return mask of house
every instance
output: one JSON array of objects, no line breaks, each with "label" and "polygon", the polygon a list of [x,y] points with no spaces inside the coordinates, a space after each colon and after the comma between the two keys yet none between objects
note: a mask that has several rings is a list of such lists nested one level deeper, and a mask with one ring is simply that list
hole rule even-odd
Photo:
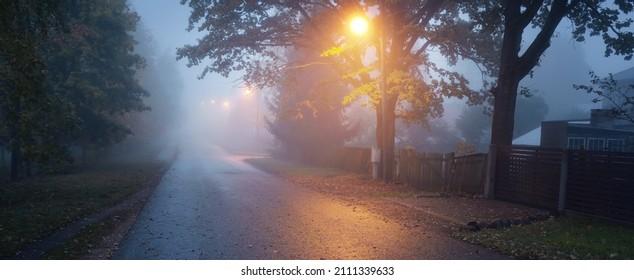
[{"label": "house", "polygon": [[588,120],[571,120],[543,121],[541,126],[513,140],[513,145],[522,145],[539,146],[548,148],[571,149],[577,149],[624,152],[634,152],[634,125],[624,126],[620,120],[606,118],[605,115],[611,113],[611,110],[600,109],[592,110],[592,117]]},{"label": "house", "polygon": [[595,109],[591,111],[591,116],[590,120],[543,121],[541,127],[540,146],[549,148],[578,149],[624,152],[634,152],[634,130],[631,124],[628,126],[624,125],[617,119],[611,116],[612,111],[608,109]]},{"label": "house", "polygon": [[513,145],[521,145],[538,146],[540,145],[541,135],[541,126],[538,127],[514,139],[512,142]]},{"label": "house", "polygon": [[[612,101],[606,100],[602,103],[602,109],[592,109],[590,119],[580,120],[571,120],[543,121],[541,126],[513,140],[513,145],[530,145],[551,148],[596,150],[605,151],[634,152],[634,123],[619,117],[615,114]],[[629,97],[630,92],[634,93],[634,90],[629,91],[629,85],[634,85],[634,67],[613,75],[614,79],[620,87],[621,91],[626,92]],[[616,99],[617,103],[624,100]]]},{"label": "house", "polygon": [[598,125],[591,120],[573,120],[543,121],[541,126],[513,140],[513,145],[520,145],[539,146],[547,148],[574,149],[626,152],[634,152],[634,131],[630,130],[616,129],[612,127],[603,127]]}]

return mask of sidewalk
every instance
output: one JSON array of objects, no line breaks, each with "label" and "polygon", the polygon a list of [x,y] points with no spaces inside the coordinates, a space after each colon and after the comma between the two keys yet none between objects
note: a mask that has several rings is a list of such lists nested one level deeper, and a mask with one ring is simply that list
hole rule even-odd
[{"label": "sidewalk", "polygon": [[532,208],[510,203],[492,199],[475,198],[453,197],[418,197],[416,198],[386,198],[388,201],[418,210],[458,225],[469,225],[473,226],[486,224],[487,226],[495,224],[502,226],[515,223],[515,224],[531,222],[535,220],[546,219],[550,216],[548,211]]},{"label": "sidewalk", "polygon": [[266,165],[272,169],[278,168],[279,172],[273,172],[294,184],[303,186],[321,193],[338,196],[343,198],[380,199],[389,203],[408,207],[428,214],[458,226],[472,227],[475,229],[489,227],[503,227],[511,224],[528,223],[538,220],[548,219],[550,216],[548,211],[528,207],[492,199],[462,197],[458,196],[421,196],[419,191],[403,184],[391,184],[376,180],[372,180],[367,174],[345,173],[328,176],[324,176],[320,173],[309,168],[300,171],[288,172],[288,167],[281,165],[276,167],[265,160],[260,162],[252,161],[248,163],[261,167]]}]

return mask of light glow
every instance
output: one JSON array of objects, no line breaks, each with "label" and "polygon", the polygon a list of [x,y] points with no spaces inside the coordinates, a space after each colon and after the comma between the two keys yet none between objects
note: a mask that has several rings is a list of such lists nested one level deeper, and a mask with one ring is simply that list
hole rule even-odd
[{"label": "light glow", "polygon": [[364,17],[358,16],[353,18],[350,22],[350,29],[352,33],[358,36],[361,36],[366,34],[369,28],[369,24],[367,19]]}]

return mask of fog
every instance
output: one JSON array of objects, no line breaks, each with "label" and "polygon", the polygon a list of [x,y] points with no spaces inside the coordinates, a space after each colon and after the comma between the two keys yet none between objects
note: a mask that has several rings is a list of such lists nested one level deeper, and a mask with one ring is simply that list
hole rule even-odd
[{"label": "fog", "polygon": [[[144,0],[130,0],[130,8],[141,16],[140,25],[144,26],[149,32],[155,48],[154,52],[170,57],[175,73],[164,73],[163,76],[172,78],[171,84],[181,84],[173,87],[174,103],[170,104],[170,110],[174,110],[174,114],[168,114],[170,119],[160,120],[166,122],[175,122],[173,126],[168,127],[164,135],[157,140],[168,140],[169,144],[186,141],[192,138],[203,138],[235,151],[256,152],[264,151],[270,137],[263,125],[266,109],[264,92],[253,91],[250,95],[245,92],[246,86],[240,82],[240,73],[226,78],[210,72],[204,79],[199,79],[203,67],[187,67],[185,60],[176,61],[176,49],[187,44],[192,44],[203,35],[195,31],[190,32],[186,30],[191,8],[179,4],[179,1],[167,0],[148,1]],[[136,37],[141,46],[146,38]],[[154,97],[152,96],[147,100],[151,104]],[[164,67],[157,71],[165,71]],[[149,88],[150,94],[154,93]]]},{"label": "fog", "polygon": [[[149,31],[156,44],[156,53],[172,56],[176,74],[169,74],[180,78],[181,88],[173,94],[178,95],[178,105],[174,104],[173,109],[178,111],[178,121],[166,138],[176,141],[192,137],[203,137],[235,151],[264,152],[272,141],[265,127],[264,120],[267,114],[266,93],[260,89],[250,94],[245,94],[246,86],[240,82],[240,72],[227,78],[211,73],[202,80],[198,78],[202,71],[202,67],[187,68],[185,60],[175,61],[176,48],[196,42],[203,34],[186,31],[190,9],[173,0],[131,0],[131,8],[140,14],[142,23]],[[534,69],[533,76],[523,79],[522,85],[534,91],[535,95],[544,99],[549,109],[545,119],[550,120],[579,117],[598,105],[591,102],[592,96],[573,90],[572,84],[589,84],[588,71],[592,70],[600,76],[605,76],[609,73],[617,73],[631,67],[631,63],[618,56],[604,58],[604,47],[600,38],[588,37],[585,43],[576,42],[571,38],[569,26],[562,22],[557,37],[553,38],[551,47],[547,50],[539,66]],[[465,108],[465,102],[461,100],[449,99],[445,102],[445,113],[440,123],[450,126],[443,129],[454,131],[454,122]],[[361,140],[351,141],[356,144],[369,144],[372,140],[374,123],[368,123],[372,114],[360,114],[358,118],[364,122],[365,131],[361,131]],[[480,76],[478,69],[468,63],[461,63],[455,69],[465,74],[477,88]],[[351,111],[370,110],[368,107],[351,109]],[[531,37],[531,32],[527,32],[526,38]],[[408,136],[399,136],[404,139]]]}]

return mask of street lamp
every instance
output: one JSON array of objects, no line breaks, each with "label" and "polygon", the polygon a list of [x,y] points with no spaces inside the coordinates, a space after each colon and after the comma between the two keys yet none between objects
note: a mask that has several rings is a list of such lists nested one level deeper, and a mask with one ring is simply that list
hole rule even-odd
[{"label": "street lamp", "polygon": [[358,36],[362,36],[366,34],[369,28],[369,26],[368,22],[366,18],[361,16],[358,16],[353,18],[350,22],[350,29],[353,33],[354,34]]},{"label": "street lamp", "polygon": [[[382,24],[379,29],[379,55],[380,67],[379,71],[380,79],[381,105],[381,115],[382,125],[381,129],[382,135],[381,143],[382,141],[381,157],[383,164],[383,178],[384,182],[388,182],[388,172],[392,172],[388,169],[388,165],[387,163],[389,155],[387,149],[387,136],[386,107],[386,84],[385,61],[384,32]],[[356,16],[350,21],[349,26],[352,33],[358,36],[362,36],[368,33],[369,28],[369,24],[366,18],[361,16]],[[382,11],[381,7],[378,8]]]}]

